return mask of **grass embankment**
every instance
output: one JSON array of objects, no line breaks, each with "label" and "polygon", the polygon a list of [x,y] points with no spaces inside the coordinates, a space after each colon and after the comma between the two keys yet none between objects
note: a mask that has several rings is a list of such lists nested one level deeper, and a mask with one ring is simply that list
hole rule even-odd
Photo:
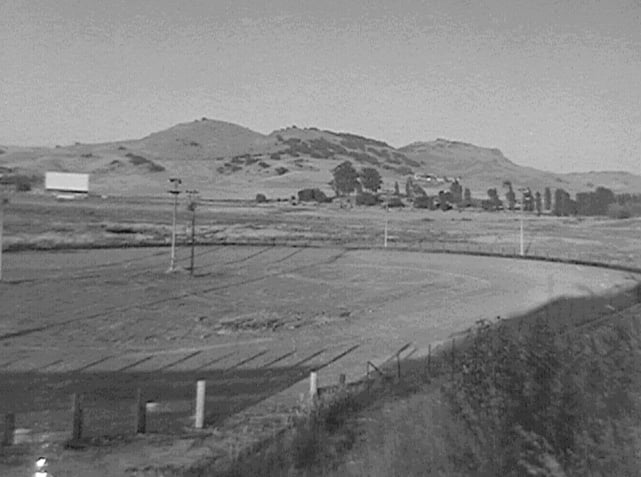
[{"label": "grass embankment", "polygon": [[641,309],[638,305],[622,315],[582,328],[566,328],[577,319],[558,320],[542,317],[518,327],[512,322],[479,322],[458,350],[454,362],[449,354],[418,367],[400,383],[379,387],[378,393],[335,393],[310,414],[301,414],[286,437],[250,457],[237,461],[227,475],[384,476],[499,476],[636,476],[641,465]]}]

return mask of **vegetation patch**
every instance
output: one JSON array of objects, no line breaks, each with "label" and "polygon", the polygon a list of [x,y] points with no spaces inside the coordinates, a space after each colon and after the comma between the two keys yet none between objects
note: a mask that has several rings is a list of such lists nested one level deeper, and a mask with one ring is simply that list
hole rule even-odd
[{"label": "vegetation patch", "polygon": [[289,172],[289,171],[290,170],[285,167],[280,166],[276,168],[275,171],[278,175],[283,175]]},{"label": "vegetation patch", "polygon": [[297,194],[299,202],[314,202],[321,203],[330,202],[330,200],[323,191],[317,188],[307,189],[299,190]]},{"label": "vegetation patch", "polygon": [[160,172],[165,171],[164,167],[148,159],[143,156],[131,153],[127,153],[125,156],[129,158],[131,164],[138,167],[139,166],[145,167],[151,172]]}]

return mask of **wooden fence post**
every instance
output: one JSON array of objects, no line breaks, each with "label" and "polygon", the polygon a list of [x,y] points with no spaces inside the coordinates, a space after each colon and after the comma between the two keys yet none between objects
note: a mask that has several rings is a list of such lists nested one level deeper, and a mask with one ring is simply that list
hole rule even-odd
[{"label": "wooden fence post", "polygon": [[368,394],[370,390],[370,375],[369,371],[370,367],[369,365],[369,361],[367,362],[366,363],[366,378],[367,390]]},{"label": "wooden fence post", "polygon": [[396,355],[397,365],[397,379],[400,383],[401,377],[401,366],[400,353]]},{"label": "wooden fence post", "polygon": [[72,397],[72,441],[77,441],[82,438],[83,424],[82,395],[78,393],[74,393]]},{"label": "wooden fence post", "polygon": [[206,380],[197,380],[196,399],[195,422],[195,429],[202,429],[204,425],[205,406],[206,386]]},{"label": "wooden fence post", "polygon": [[4,431],[2,443],[3,446],[10,446],[14,444],[15,424],[15,413],[6,413],[4,421]]},{"label": "wooden fence post", "polygon": [[428,346],[427,369],[428,379],[431,379],[431,355],[432,347],[430,343]]},{"label": "wooden fence post", "polygon": [[318,393],[318,379],[317,372],[311,370],[310,375],[310,382],[309,395],[310,403],[312,406],[315,404]]},{"label": "wooden fence post", "polygon": [[339,386],[344,387],[346,383],[346,375],[343,373],[341,373],[339,377]]},{"label": "wooden fence post", "polygon": [[144,434],[146,431],[146,404],[143,399],[142,390],[138,387],[136,398],[136,434]]}]

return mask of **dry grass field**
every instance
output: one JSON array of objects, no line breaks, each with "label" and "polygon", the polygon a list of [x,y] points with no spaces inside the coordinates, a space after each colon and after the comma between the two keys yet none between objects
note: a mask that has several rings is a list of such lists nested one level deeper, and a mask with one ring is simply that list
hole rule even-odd
[{"label": "dry grass field", "polygon": [[[241,203],[204,203],[199,210],[198,241],[217,243],[244,239],[307,242],[324,247],[200,245],[196,248],[196,273],[166,274],[170,250],[166,247],[22,251],[5,253],[0,295],[0,412],[17,412],[17,426],[29,430],[28,438],[39,442],[0,466],[2,476],[17,472],[46,445],[68,435],[70,394],[85,392],[87,437],[131,435],[134,398],[137,387],[159,405],[148,421],[153,436],[171,436],[159,456],[170,463],[188,455],[184,442],[195,443],[185,432],[190,427],[195,379],[208,379],[208,430],[198,439],[215,449],[216,433],[232,416],[268,398],[293,407],[301,390],[300,381],[313,369],[319,370],[321,383],[334,382],[342,372],[351,380],[362,376],[367,359],[379,363],[407,343],[420,350],[474,324],[478,319],[518,314],[558,296],[600,294],[635,282],[629,273],[575,265],[466,255],[430,254],[429,250],[492,251],[512,252],[518,248],[518,217],[510,214],[403,211],[389,212],[390,249],[368,249],[382,243],[384,210],[270,205],[259,207]],[[6,237],[9,248],[50,248],[97,243],[107,246],[167,243],[172,206],[167,202],[90,199],[86,202],[52,203],[43,198],[13,200],[7,215]],[[528,252],[639,266],[638,221],[575,220],[527,217]],[[123,469],[144,467],[151,458],[144,440],[109,447],[110,451],[52,452],[53,475],[82,470],[83,475],[122,475]],[[178,264],[187,267],[190,252],[184,244],[188,214],[181,210]]]},{"label": "dry grass field", "polygon": [[[5,249],[105,246],[166,245],[170,242],[172,204],[169,197],[104,199],[96,197],[74,202],[55,202],[50,196],[28,195],[15,195],[7,209],[5,220]],[[198,243],[220,243],[238,241],[277,241],[281,243],[303,242],[319,245],[331,244],[365,246],[382,246],[386,212],[378,207],[339,208],[338,204],[312,205],[301,204],[293,206],[285,202],[257,205],[251,201],[216,201],[204,199],[198,208],[196,234]],[[406,208],[393,210],[387,213],[390,246],[420,248],[424,250],[452,250],[503,253],[519,253],[519,214],[515,212],[488,213],[473,210],[442,212]],[[567,218],[526,214],[524,218],[525,254],[576,259],[641,267],[641,218],[618,220],[598,217]],[[178,240],[182,245],[188,242],[190,216],[182,196],[178,211]]]}]

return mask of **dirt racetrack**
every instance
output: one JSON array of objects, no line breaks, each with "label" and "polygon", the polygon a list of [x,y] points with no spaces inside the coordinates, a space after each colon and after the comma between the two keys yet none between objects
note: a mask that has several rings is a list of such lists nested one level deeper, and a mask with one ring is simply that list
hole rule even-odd
[{"label": "dirt racetrack", "polygon": [[[336,248],[242,247],[222,246],[197,248],[195,277],[185,273],[167,274],[168,248],[6,253],[0,295],[0,412],[17,412],[17,426],[48,436],[68,435],[70,393],[86,393],[86,435],[116,434],[131,431],[135,390],[142,387],[146,399],[160,403],[156,413],[150,414],[149,430],[162,433],[179,433],[189,425],[195,380],[202,377],[208,380],[207,423],[215,425],[226,417],[288,387],[307,376],[311,369],[318,369],[321,382],[335,381],[339,373],[346,373],[349,381],[363,375],[366,360],[383,360],[407,342],[420,349],[473,325],[477,319],[517,314],[561,295],[598,294],[634,283],[630,274],[597,268],[534,261],[385,250],[347,250]],[[179,249],[179,265],[188,265],[188,249]]]}]

